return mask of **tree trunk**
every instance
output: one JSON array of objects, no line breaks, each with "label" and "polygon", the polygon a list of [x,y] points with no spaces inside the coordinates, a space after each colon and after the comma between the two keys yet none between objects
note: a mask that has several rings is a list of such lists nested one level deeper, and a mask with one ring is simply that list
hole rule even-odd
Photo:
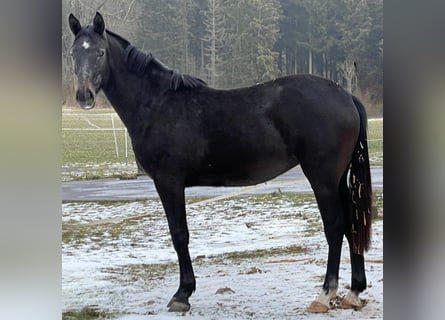
[{"label": "tree trunk", "polygon": [[345,81],[345,89],[348,91],[352,93],[353,86],[352,86],[355,75],[355,68],[353,63],[349,63],[348,61],[344,61],[343,63],[339,64],[339,70],[340,70]]},{"label": "tree trunk", "polygon": [[204,42],[205,41],[201,40],[201,64],[200,68],[201,76],[207,79],[205,69],[205,61],[204,46]]},{"label": "tree trunk", "polygon": [[324,78],[327,78],[327,67],[326,58],[326,54],[324,51],[322,55],[322,60],[323,66],[322,73]]},{"label": "tree trunk", "polygon": [[309,48],[308,64],[308,73],[311,74],[313,73],[312,64],[312,50],[313,49]]},{"label": "tree trunk", "polygon": [[294,65],[294,74],[298,74],[298,62],[297,64],[298,59],[297,50],[297,46],[295,47],[294,62],[295,60]]}]

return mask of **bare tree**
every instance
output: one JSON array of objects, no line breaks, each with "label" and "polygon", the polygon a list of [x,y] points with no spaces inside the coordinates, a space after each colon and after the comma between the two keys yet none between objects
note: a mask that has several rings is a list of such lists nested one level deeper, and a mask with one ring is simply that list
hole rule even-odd
[{"label": "bare tree", "polygon": [[357,87],[357,76],[356,63],[350,60],[346,60],[341,63],[338,64],[338,70],[343,78],[345,82],[345,89],[352,93],[354,93]]},{"label": "bare tree", "polygon": [[207,33],[203,40],[205,44],[205,55],[208,61],[207,67],[210,84],[214,87],[217,83],[217,79],[220,74],[219,68],[222,62],[222,54],[221,50],[224,46],[225,32],[225,20],[221,5],[221,0],[207,0],[208,7],[204,14],[204,23]]}]

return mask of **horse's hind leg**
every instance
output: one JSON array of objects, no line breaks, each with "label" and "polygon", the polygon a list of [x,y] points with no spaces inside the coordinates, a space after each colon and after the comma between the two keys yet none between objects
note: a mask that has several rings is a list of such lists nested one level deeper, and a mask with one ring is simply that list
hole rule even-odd
[{"label": "horse's hind leg", "polygon": [[184,191],[185,188],[174,182],[174,179],[164,179],[155,179],[155,184],[165,210],[174,247],[178,256],[180,271],[180,283],[179,288],[167,306],[171,312],[182,312],[187,311],[191,308],[188,299],[195,290],[196,286],[195,278],[193,270],[188,247],[189,241],[189,233],[186,218]]},{"label": "horse's hind leg", "polygon": [[[323,221],[326,238],[329,246],[329,250],[327,268],[323,289],[315,301],[312,302],[308,309],[311,312],[327,312],[329,309],[329,301],[336,297],[338,285],[339,269],[341,254],[343,235],[346,235],[349,243],[351,262],[351,289],[338,307],[347,309],[352,308],[360,308],[362,304],[359,298],[359,294],[366,289],[367,285],[364,266],[364,256],[353,252],[350,210],[350,199],[349,190],[347,184],[347,171],[345,171],[339,183],[335,183],[336,179],[323,181],[323,178],[308,178],[311,182],[318,204]],[[322,177],[320,169],[319,176]]]},{"label": "horse's hind leg", "polygon": [[313,312],[327,312],[329,309],[329,303],[336,295],[338,286],[339,268],[341,253],[344,230],[344,220],[342,212],[342,207],[338,191],[338,187],[333,183],[327,183],[323,185],[315,184],[313,187],[323,222],[325,235],[327,240],[329,249],[327,267],[325,278],[322,291],[314,302],[309,306],[308,311]]},{"label": "horse's hind leg", "polygon": [[312,163],[305,165],[302,161],[302,168],[311,184],[315,195],[322,218],[324,227],[324,231],[329,248],[328,253],[327,269],[322,291],[316,299],[310,305],[307,310],[314,313],[326,312],[330,309],[329,302],[336,297],[338,287],[339,269],[345,224],[342,201],[339,190],[340,177],[337,177],[336,170],[332,170],[330,164],[317,166]]},{"label": "horse's hind leg", "polygon": [[354,253],[353,248],[351,222],[349,203],[350,203],[350,197],[345,175],[341,183],[340,189],[342,196],[343,202],[345,205],[345,211],[344,209],[346,224],[345,234],[349,243],[351,264],[351,289],[342,301],[339,307],[344,309],[357,308],[362,308],[362,303],[358,295],[365,290],[367,286],[367,282],[365,273],[364,256],[361,254]]},{"label": "horse's hind leg", "polygon": [[[350,250],[351,266],[351,288],[338,307],[345,309],[358,309],[362,307],[362,303],[358,295],[365,290],[367,286],[364,265],[364,256],[353,252],[351,248]],[[350,248],[352,247],[352,239],[348,238]]]}]

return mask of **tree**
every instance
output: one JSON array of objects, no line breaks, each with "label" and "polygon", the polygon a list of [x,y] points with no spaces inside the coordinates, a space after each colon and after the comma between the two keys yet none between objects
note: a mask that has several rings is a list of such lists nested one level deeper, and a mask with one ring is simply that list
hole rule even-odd
[{"label": "tree", "polygon": [[[383,42],[382,23],[383,4],[381,0],[342,0],[336,1],[314,0],[280,0],[283,11],[283,15],[280,21],[280,37],[276,44],[276,49],[279,53],[279,68],[282,75],[298,73],[313,73],[337,81],[352,91],[356,89],[378,100],[381,99]],[[353,66],[355,61],[357,66]]]},{"label": "tree", "polygon": [[[339,27],[341,31],[341,46],[344,51],[343,59],[338,62],[339,69],[346,85],[351,82],[351,77],[355,77],[357,90],[368,92],[381,92],[382,79],[381,78],[382,73],[376,70],[382,70],[382,55],[379,47],[383,40],[382,27],[382,0],[342,0],[344,13],[339,23]],[[358,73],[353,75],[345,70],[351,70],[354,63],[356,63]],[[347,64],[349,68],[344,68]]]},{"label": "tree", "polygon": [[277,42],[276,48],[280,53],[281,58],[280,62],[282,75],[302,73],[308,73],[308,57],[312,57],[312,53],[309,51],[310,45],[311,21],[310,10],[308,10],[308,4],[302,0],[280,0],[283,11],[283,16],[280,22],[280,37]]},{"label": "tree", "polygon": [[206,68],[208,72],[208,78],[211,86],[215,87],[218,82],[218,78],[221,74],[221,66],[223,62],[223,55],[222,50],[224,47],[224,43],[226,35],[225,24],[225,17],[223,12],[222,1],[220,0],[207,0],[207,9],[203,12],[204,24],[206,28],[206,33],[202,40],[204,41],[205,46]]},{"label": "tree", "polygon": [[232,87],[240,87],[272,79],[279,75],[278,62],[278,53],[274,47],[278,38],[279,28],[279,20],[281,16],[281,7],[278,0],[244,0],[240,1],[228,0],[225,3],[225,8],[227,24],[227,35],[225,43],[227,50],[227,57],[224,69],[225,73],[224,79],[228,79],[227,86]]},{"label": "tree", "polygon": [[252,35],[255,40],[254,53],[256,57],[256,68],[254,76],[254,79],[259,82],[270,80],[276,78],[279,73],[277,61],[279,53],[274,50],[275,43],[277,42],[279,31],[279,21],[281,17],[281,8],[279,2],[275,0],[252,0],[253,14],[253,18],[250,24]]},{"label": "tree", "polygon": [[[154,55],[170,67],[204,78],[211,86],[229,88],[246,86],[276,78],[281,75],[311,73],[336,81],[360,96],[365,94],[373,101],[381,101],[382,95],[383,71],[383,0],[340,0],[336,1],[316,0],[131,0],[127,1],[107,0],[63,0],[63,17],[72,12],[83,21],[90,21],[98,9],[104,15],[108,28],[129,39],[133,44]],[[72,94],[72,64],[69,50],[73,39],[65,19],[62,29],[62,53],[64,101]]]},{"label": "tree", "polygon": [[142,6],[141,15],[138,20],[138,33],[133,41],[135,45],[141,48],[146,52],[150,52],[168,66],[179,70],[183,72],[188,72],[190,61],[190,42],[188,18],[189,8],[192,2],[191,0],[142,0]]}]

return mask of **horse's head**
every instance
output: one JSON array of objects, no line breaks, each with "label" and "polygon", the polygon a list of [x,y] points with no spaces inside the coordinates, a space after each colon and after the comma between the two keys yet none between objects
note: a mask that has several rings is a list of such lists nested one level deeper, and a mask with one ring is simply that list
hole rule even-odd
[{"label": "horse's head", "polygon": [[93,25],[82,27],[77,18],[71,13],[69,17],[69,25],[71,30],[75,37],[71,50],[71,54],[74,61],[74,70],[76,77],[76,100],[83,109],[92,109],[95,104],[95,99],[96,95],[108,79],[110,73],[108,63],[109,50],[105,32],[105,24],[102,16],[97,12],[93,21]]}]

